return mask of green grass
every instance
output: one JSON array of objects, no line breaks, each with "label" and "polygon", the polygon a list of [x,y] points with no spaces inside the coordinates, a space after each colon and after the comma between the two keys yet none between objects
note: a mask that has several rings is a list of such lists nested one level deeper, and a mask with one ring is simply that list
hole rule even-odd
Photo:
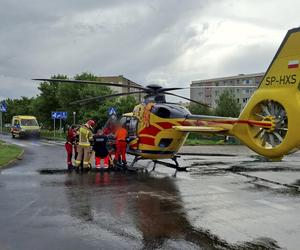
[{"label": "green grass", "polygon": [[211,136],[201,135],[203,134],[190,133],[185,143],[185,145],[195,146],[198,145],[237,145],[241,143],[235,138],[231,137],[225,142],[224,140],[226,138],[223,136],[215,135]]},{"label": "green grass", "polygon": [[4,143],[6,142],[0,141],[0,166],[2,166],[9,162],[10,161],[17,158],[18,155],[22,152],[22,148],[21,147],[14,145]]},{"label": "green grass", "polygon": [[57,140],[62,141],[66,140],[66,134],[62,132],[60,135],[59,131],[56,131],[55,135],[54,137],[54,132],[49,130],[41,130],[41,138],[52,140]]},{"label": "green grass", "polygon": [[223,145],[225,144],[223,140],[218,140],[202,139],[190,139],[188,138],[185,143],[185,145],[191,145],[189,146],[200,145]]}]

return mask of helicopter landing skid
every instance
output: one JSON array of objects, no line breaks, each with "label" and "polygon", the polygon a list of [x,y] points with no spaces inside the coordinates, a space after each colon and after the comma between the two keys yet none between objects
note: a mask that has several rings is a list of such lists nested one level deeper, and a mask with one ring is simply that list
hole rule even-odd
[{"label": "helicopter landing skid", "polygon": [[[151,171],[150,172],[154,171],[156,169],[156,165],[158,164],[171,168],[175,169],[173,176],[176,177],[178,170],[179,172],[183,171],[186,171],[187,168],[185,167],[179,167],[178,161],[177,160],[180,156],[177,155],[171,158],[174,162],[175,163],[171,163],[158,160],[153,160],[154,165]],[[138,168],[133,166],[140,160],[148,160],[136,155],[132,163],[128,167],[127,166],[128,170],[133,170],[135,171],[141,169],[146,169],[144,168]]]},{"label": "helicopter landing skid", "polygon": [[174,163],[171,163],[158,160],[153,160],[154,164],[154,165],[151,171],[154,171],[156,167],[156,164],[158,164],[171,168],[175,169],[175,171],[173,175],[175,178],[177,174],[177,172],[180,172],[187,171],[187,168],[185,167],[179,167],[179,165],[177,159],[177,158],[181,157],[177,155],[176,155],[170,159],[174,161]]}]

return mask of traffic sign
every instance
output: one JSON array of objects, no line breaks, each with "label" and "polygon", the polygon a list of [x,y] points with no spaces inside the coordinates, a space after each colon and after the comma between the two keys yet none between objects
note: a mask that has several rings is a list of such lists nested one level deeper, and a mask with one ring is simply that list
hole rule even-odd
[{"label": "traffic sign", "polygon": [[5,100],[1,101],[0,106],[0,111],[3,112],[7,112],[7,105],[5,101],[3,101]]},{"label": "traffic sign", "polygon": [[108,110],[108,115],[110,116],[118,114],[117,113],[115,108],[114,107],[110,107]]},{"label": "traffic sign", "polygon": [[67,117],[68,113],[63,111],[55,111],[51,112],[51,118],[54,119],[67,119]]}]

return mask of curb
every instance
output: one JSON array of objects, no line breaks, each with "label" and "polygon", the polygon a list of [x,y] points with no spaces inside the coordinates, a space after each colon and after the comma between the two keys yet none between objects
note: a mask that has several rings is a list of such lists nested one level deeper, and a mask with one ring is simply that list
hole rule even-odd
[{"label": "curb", "polygon": [[25,151],[23,148],[21,152],[15,159],[9,161],[9,162],[1,166],[0,165],[0,170],[8,168],[15,164],[17,161],[22,160],[24,155]]},{"label": "curb", "polygon": [[58,141],[43,139],[42,139],[39,141],[46,143],[55,145],[64,146],[65,142],[66,141]]}]

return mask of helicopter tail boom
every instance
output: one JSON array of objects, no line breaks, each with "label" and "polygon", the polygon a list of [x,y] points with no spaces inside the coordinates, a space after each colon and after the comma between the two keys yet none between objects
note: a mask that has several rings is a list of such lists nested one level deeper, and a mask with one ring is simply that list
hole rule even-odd
[{"label": "helicopter tail boom", "polygon": [[235,123],[229,133],[235,136],[254,151],[262,155],[275,160],[280,159],[285,155],[292,151],[300,145],[300,76],[300,67],[299,63],[300,59],[300,28],[296,28],[288,31],[283,41],[269,67],[262,81],[243,110],[238,120],[248,120],[269,123],[269,127],[249,125],[251,126],[243,126],[243,124]]}]

